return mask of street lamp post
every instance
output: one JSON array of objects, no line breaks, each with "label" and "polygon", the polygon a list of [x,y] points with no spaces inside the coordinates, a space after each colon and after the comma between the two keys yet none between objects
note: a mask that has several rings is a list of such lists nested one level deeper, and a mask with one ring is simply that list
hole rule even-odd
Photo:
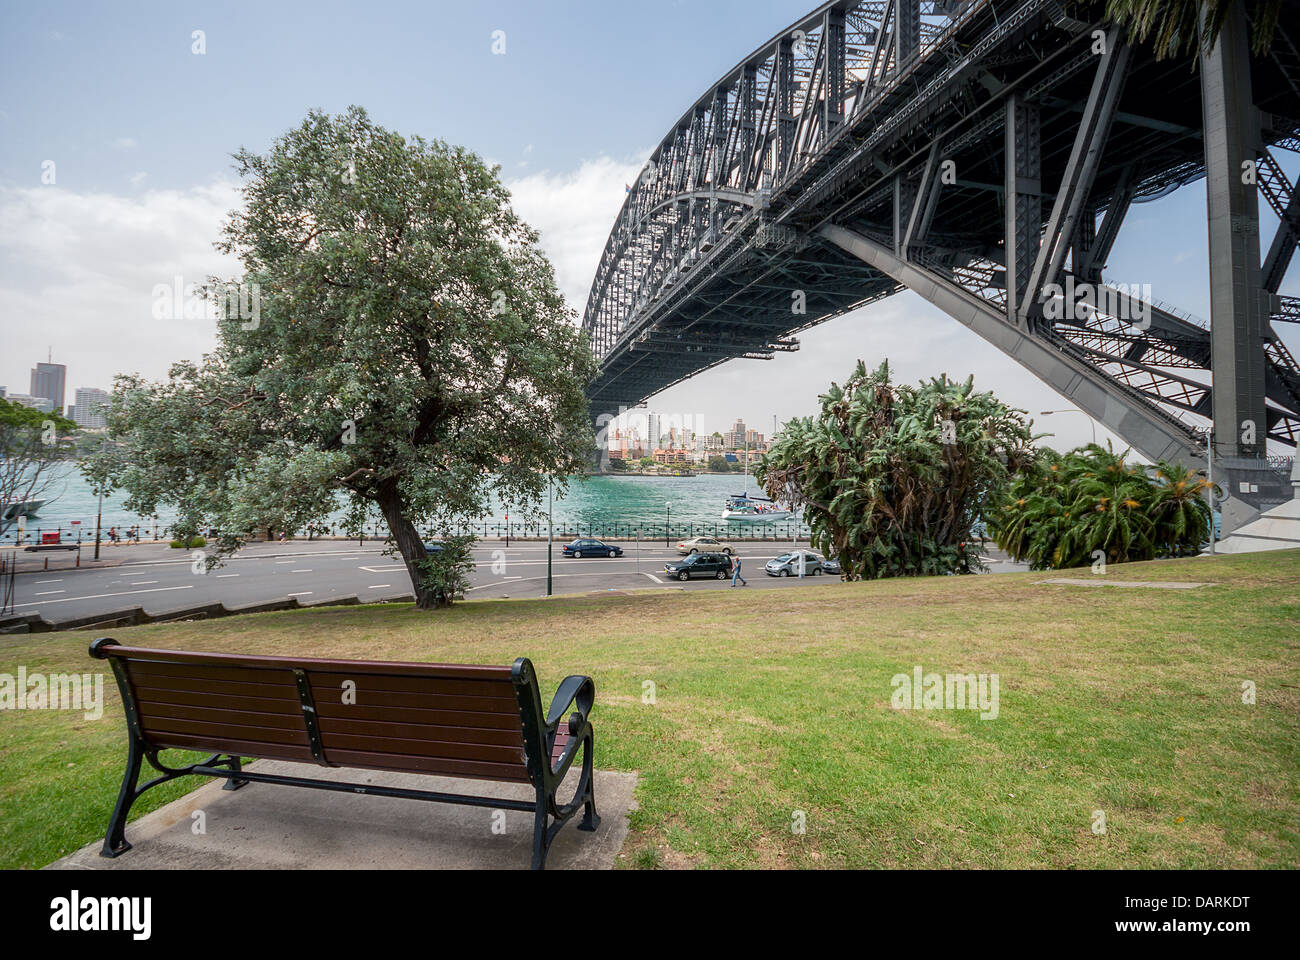
[{"label": "street lamp post", "polygon": [[[96,531],[94,558],[97,562],[100,557],[100,550],[102,515],[103,487],[101,482],[98,493],[98,501]],[[101,442],[101,455],[106,448],[107,434],[105,434]]]},{"label": "street lamp post", "polygon": [[553,533],[553,475],[548,480],[548,539],[547,576],[547,597],[552,596],[552,555]]},{"label": "street lamp post", "polygon": [[666,507],[667,513],[666,518],[665,541],[666,548],[671,546],[670,539],[671,509],[671,502],[666,502]]},{"label": "street lamp post", "polygon": [[1097,445],[1095,420],[1091,416],[1082,410],[1071,409],[1065,410],[1049,410],[1041,411],[1040,415],[1043,416],[1072,413],[1082,415],[1088,417],[1092,431],[1092,439],[1093,445]]}]

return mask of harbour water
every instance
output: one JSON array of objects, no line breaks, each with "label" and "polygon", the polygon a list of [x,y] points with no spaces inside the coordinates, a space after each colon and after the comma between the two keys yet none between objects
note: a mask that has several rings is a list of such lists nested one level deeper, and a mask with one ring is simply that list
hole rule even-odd
[{"label": "harbour water", "polygon": [[[693,477],[609,476],[571,477],[567,494],[554,498],[553,521],[556,531],[598,535],[635,536],[640,529],[645,537],[662,536],[670,517],[672,536],[718,532],[732,537],[769,532],[794,532],[794,521],[766,524],[725,523],[720,516],[728,496],[746,491],[746,476],[702,474]],[[36,539],[37,532],[61,532],[64,540],[94,539],[97,497],[76,469],[67,469],[49,491],[50,501],[35,517],[28,517],[26,542]],[[494,499],[491,511],[472,525],[481,536],[504,535],[508,524],[513,535],[546,535],[546,502],[543,496],[540,512],[525,516],[519,506]],[[114,526],[120,532],[137,525],[142,533],[167,535],[176,514],[162,509],[157,517],[142,517],[126,509],[121,491],[104,497],[102,527],[105,532]],[[367,533],[384,534],[383,523],[376,513],[367,527]],[[323,522],[330,532],[340,532],[341,511]],[[0,539],[0,543],[14,543],[13,527]],[[751,476],[748,481],[748,493],[761,492]],[[807,536],[807,528],[800,523],[800,535]]]}]

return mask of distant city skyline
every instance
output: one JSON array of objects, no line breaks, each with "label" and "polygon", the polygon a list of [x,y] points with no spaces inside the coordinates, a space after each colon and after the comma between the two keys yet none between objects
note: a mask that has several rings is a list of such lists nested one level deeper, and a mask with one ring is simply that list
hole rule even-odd
[{"label": "distant city skyline", "polygon": [[45,412],[53,412],[72,420],[81,428],[98,429],[108,426],[103,408],[108,402],[110,392],[100,387],[80,386],[74,388],[74,403],[67,404],[68,367],[64,364],[52,362],[54,348],[48,347],[45,361],[38,361],[29,371],[29,387],[26,393],[10,390],[7,384],[0,384],[0,398]]}]

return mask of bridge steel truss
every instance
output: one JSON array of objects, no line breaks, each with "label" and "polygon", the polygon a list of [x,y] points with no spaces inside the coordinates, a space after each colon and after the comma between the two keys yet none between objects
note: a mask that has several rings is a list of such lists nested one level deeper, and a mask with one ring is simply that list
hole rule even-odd
[{"label": "bridge steel truss", "polygon": [[[1267,458],[1269,442],[1293,448],[1300,437],[1300,368],[1273,328],[1300,319],[1300,299],[1277,295],[1300,236],[1300,201],[1277,156],[1300,148],[1300,12],[1286,7],[1269,56],[1250,57],[1244,15],[1230,20],[1218,45],[1191,71],[1186,60],[1157,61],[1102,18],[1101,3],[1060,0],[836,0],[821,6],[742,60],[688,110],[661,141],[631,188],[598,264],[583,322],[601,366],[589,393],[594,414],[611,413],[732,358],[765,359],[797,348],[799,331],[908,288],[989,341],[1149,458],[1203,464],[1211,424],[1218,476],[1245,511],[1287,498],[1286,471]],[[1212,324],[1155,299],[1141,282],[1114,283],[1106,264],[1130,208],[1205,178]],[[1260,260],[1259,197],[1281,223]]]}]

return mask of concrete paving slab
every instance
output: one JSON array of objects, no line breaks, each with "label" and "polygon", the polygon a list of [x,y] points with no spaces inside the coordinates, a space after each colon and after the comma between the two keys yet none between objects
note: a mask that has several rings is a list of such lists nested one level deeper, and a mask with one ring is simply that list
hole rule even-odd
[{"label": "concrete paving slab", "polygon": [[1034,582],[1038,584],[1047,584],[1096,587],[1142,588],[1184,590],[1217,585],[1211,582],[1178,582],[1108,580],[1100,577],[1095,579],[1053,578]]},{"label": "concrete paving slab", "polygon": [[[531,859],[533,813],[254,783],[232,792],[221,789],[225,781],[216,780],[127,825],[126,835],[133,849],[114,859],[99,857],[101,839],[49,865],[48,869],[130,870],[146,869],[528,869]],[[571,819],[554,839],[546,869],[612,869],[628,832],[628,812],[634,808],[635,773],[596,771],[595,796],[601,823],[595,834],[579,831],[580,814]],[[247,766],[258,772],[532,801],[533,789],[527,785],[358,770],[324,769],[308,764],[263,760]],[[577,767],[571,770],[560,796],[567,799],[576,783]],[[201,812],[205,833],[194,834],[195,812]]]}]

